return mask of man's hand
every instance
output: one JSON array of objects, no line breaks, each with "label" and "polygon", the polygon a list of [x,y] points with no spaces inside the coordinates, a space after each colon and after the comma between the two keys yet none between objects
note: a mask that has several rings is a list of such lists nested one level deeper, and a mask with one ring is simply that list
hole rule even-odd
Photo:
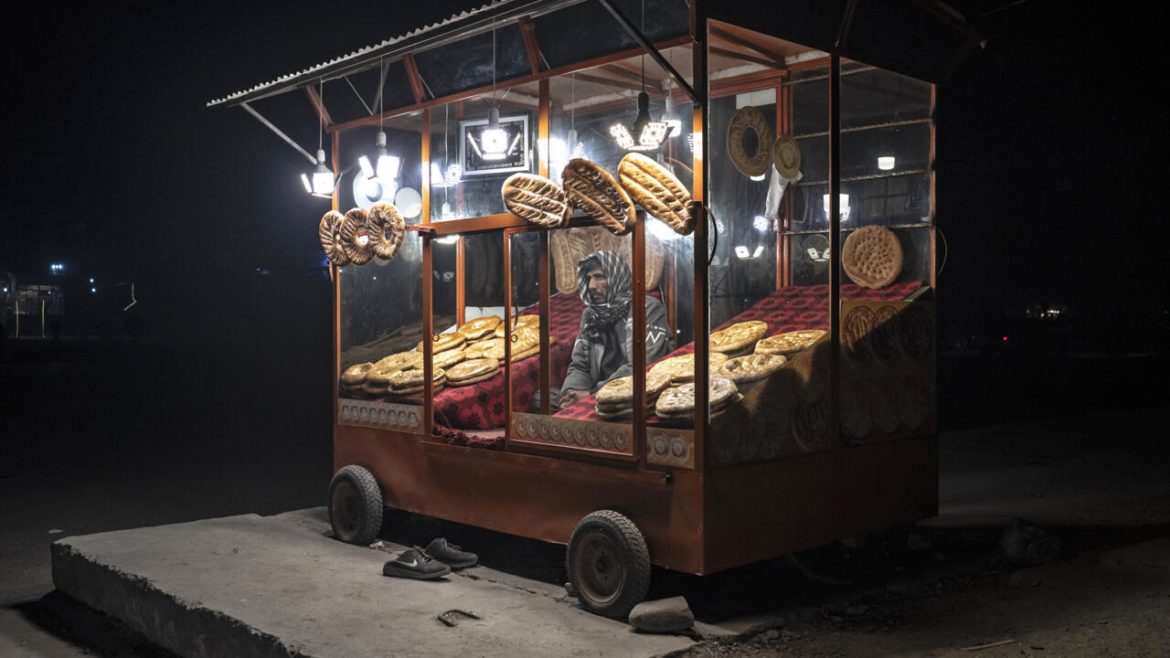
[{"label": "man's hand", "polygon": [[564,408],[573,404],[579,401],[584,392],[576,389],[567,389],[562,391],[558,399],[558,406]]}]

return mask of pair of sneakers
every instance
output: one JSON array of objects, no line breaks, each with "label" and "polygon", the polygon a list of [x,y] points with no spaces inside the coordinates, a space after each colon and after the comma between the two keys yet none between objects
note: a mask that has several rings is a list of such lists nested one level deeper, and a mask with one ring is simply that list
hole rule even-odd
[{"label": "pair of sneakers", "polygon": [[449,543],[445,538],[435,538],[425,549],[413,548],[404,551],[394,559],[386,562],[383,568],[383,575],[388,576],[427,580],[439,578],[450,574],[453,569],[460,569],[474,566],[478,560],[477,554],[464,551],[457,545]]}]

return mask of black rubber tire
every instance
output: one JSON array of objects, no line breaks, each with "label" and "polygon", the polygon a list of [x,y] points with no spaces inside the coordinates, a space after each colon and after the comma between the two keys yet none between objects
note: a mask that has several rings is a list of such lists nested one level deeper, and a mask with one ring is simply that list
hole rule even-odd
[{"label": "black rubber tire", "polygon": [[342,541],[357,545],[368,545],[376,539],[381,528],[383,516],[383,496],[378,483],[371,472],[361,466],[349,465],[338,470],[331,480],[327,507],[330,521],[335,537]]},{"label": "black rubber tire", "polygon": [[649,590],[651,567],[648,549],[642,534],[630,519],[616,511],[600,510],[587,515],[578,523],[571,536],[566,554],[566,568],[570,582],[582,607],[593,613],[617,619],[627,619],[632,608],[644,600]]}]

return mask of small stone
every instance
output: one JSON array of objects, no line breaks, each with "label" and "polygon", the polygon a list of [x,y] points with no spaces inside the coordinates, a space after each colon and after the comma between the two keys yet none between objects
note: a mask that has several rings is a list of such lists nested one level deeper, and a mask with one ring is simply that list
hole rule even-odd
[{"label": "small stone", "polygon": [[683,596],[677,596],[670,598],[644,602],[634,607],[629,616],[629,623],[635,628],[642,631],[656,633],[677,633],[691,628],[694,623],[694,616]]},{"label": "small stone", "polygon": [[776,629],[770,629],[761,635],[764,641],[773,641],[777,640],[780,636],[780,631]]},{"label": "small stone", "polygon": [[64,532],[64,530],[57,528],[53,528],[48,531],[48,534],[52,535],[65,533]]}]

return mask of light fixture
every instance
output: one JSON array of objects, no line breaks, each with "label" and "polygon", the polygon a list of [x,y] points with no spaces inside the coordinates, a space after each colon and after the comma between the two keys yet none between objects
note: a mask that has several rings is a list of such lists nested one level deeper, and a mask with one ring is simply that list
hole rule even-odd
[{"label": "light fixture", "polygon": [[442,244],[453,244],[457,242],[459,238],[459,234],[454,234],[435,239],[436,242]]},{"label": "light fixture", "polygon": [[748,258],[750,253],[748,249],[745,245],[736,245],[735,248],[735,253],[738,258],[743,259]]},{"label": "light fixture", "polygon": [[[840,212],[841,222],[847,222],[850,212],[849,199],[849,195],[842,193],[839,197]],[[823,197],[823,209],[827,219],[830,215],[830,195],[826,193]]]},{"label": "light fixture", "polygon": [[772,226],[772,221],[762,215],[758,215],[753,218],[753,227],[762,232],[768,231]]},{"label": "light fixture", "polygon": [[[314,196],[321,197],[332,197],[335,182],[333,172],[325,165],[325,153],[323,149],[323,118],[319,118],[319,144],[316,156],[316,167],[311,177],[305,174],[301,175],[302,182],[307,192]],[[323,80],[321,80],[318,94],[323,104]]]},{"label": "light fixture", "polygon": [[480,132],[480,143],[483,159],[491,161],[503,159],[507,153],[508,141],[506,131],[500,127],[500,117],[498,107],[492,107],[489,112],[488,126]]},{"label": "light fixture", "polygon": [[877,159],[877,165],[879,170],[888,171],[895,169],[896,158],[893,156],[879,156]]},{"label": "light fixture", "polygon": [[[619,122],[611,126],[610,133],[621,148],[633,151],[656,151],[673,132],[673,128],[666,121],[652,121],[649,112],[649,94],[643,90],[638,96],[637,106],[638,110],[636,117],[629,128]],[[633,135],[638,135],[636,142]]]}]

